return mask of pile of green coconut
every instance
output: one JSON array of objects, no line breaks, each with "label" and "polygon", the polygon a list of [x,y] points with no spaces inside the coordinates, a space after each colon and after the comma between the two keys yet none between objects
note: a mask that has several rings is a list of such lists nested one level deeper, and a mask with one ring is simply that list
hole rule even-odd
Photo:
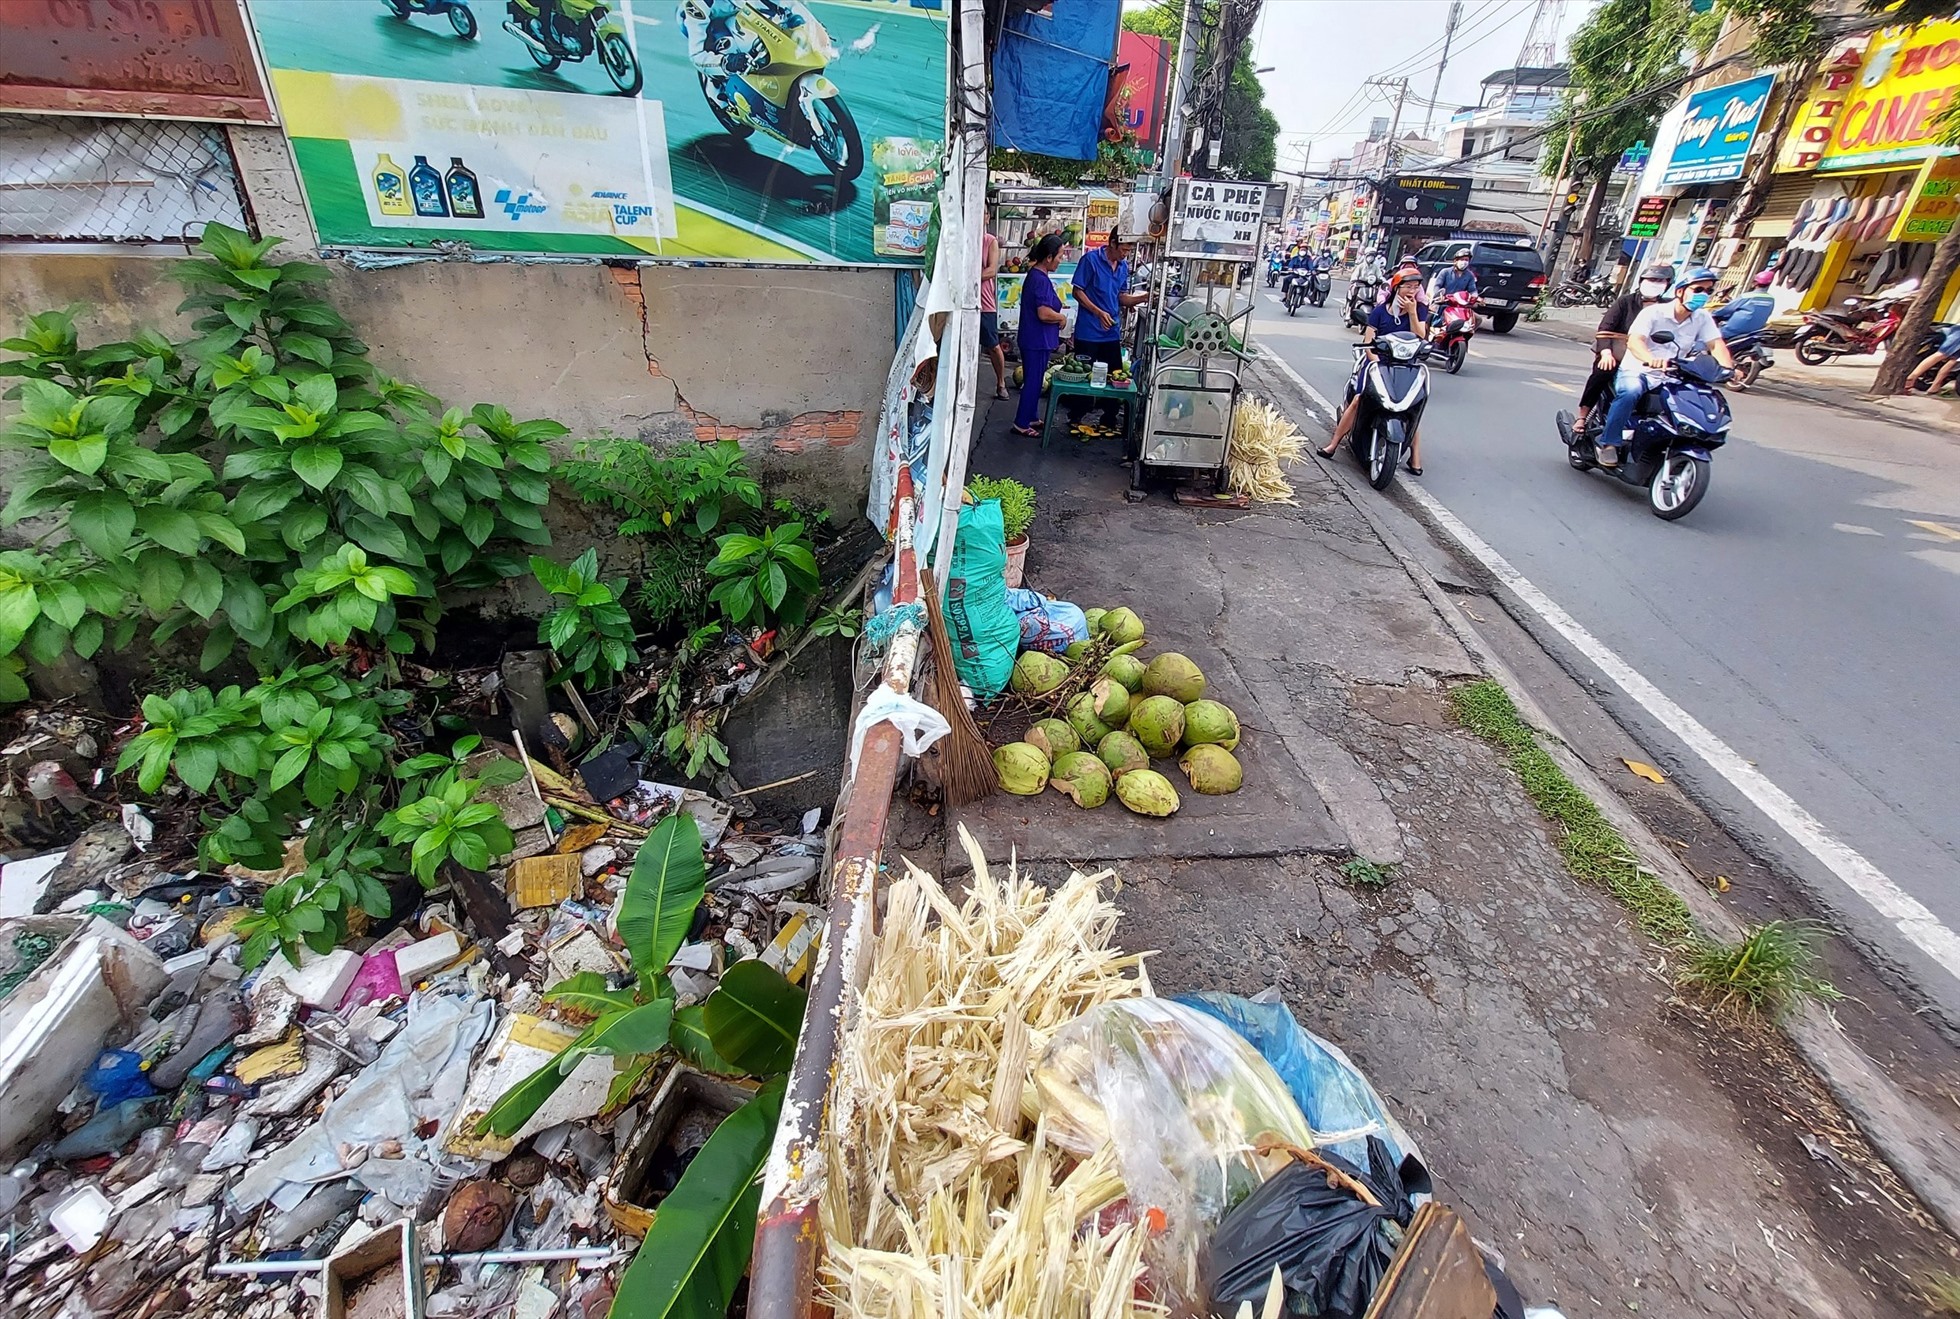
[{"label": "pile of green coconut", "polygon": [[1152,768],[1152,761],[1175,759],[1193,791],[1206,796],[1236,792],[1242,784],[1242,767],[1233,753],[1241,738],[1238,717],[1227,705],[1205,698],[1206,678],[1197,665],[1183,654],[1167,652],[1145,661],[1134,653],[1144,646],[1145,623],[1131,608],[1086,609],[1091,638],[1071,645],[1062,657],[1033,650],[1021,655],[1015,665],[1010,689],[1028,699],[1051,698],[1053,715],[1035,721],[1021,740],[996,748],[993,757],[1000,786],[1008,793],[1032,797],[1051,787],[1085,809],[1100,807],[1113,794],[1128,810],[1145,816],[1165,817],[1180,809],[1179,794],[1168,776]]}]

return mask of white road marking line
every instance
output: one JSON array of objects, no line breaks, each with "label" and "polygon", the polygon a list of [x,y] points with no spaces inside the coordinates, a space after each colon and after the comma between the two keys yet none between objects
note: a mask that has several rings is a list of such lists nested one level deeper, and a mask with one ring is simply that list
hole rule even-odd
[{"label": "white road marking line", "polygon": [[[1814,816],[1580,624],[1427,491],[1412,482],[1400,485],[1463,550],[1477,560],[1601,671],[1859,897],[1944,970],[1960,979],[1960,937],[1864,856],[1836,838]],[[1269,352],[1264,356],[1332,419],[1333,405],[1288,364]],[[1947,556],[1954,562],[1936,564],[1960,572],[1960,554],[1922,550],[1913,557]]]},{"label": "white road marking line", "polygon": [[1858,524],[1834,523],[1832,528],[1840,533],[1876,537],[1883,537],[1883,533],[1873,528]]},{"label": "white road marking line", "polygon": [[1472,556],[1669,731],[1914,945],[1950,974],[1960,979],[1960,937],[1864,856],[1832,835],[1815,817],[1568,614],[1426,490],[1406,482],[1402,487],[1466,553]]}]

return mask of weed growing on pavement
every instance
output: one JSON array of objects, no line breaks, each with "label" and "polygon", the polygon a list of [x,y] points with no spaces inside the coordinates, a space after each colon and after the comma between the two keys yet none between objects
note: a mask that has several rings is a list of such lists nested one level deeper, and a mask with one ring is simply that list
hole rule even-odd
[{"label": "weed growing on pavement", "polygon": [[1960,1316],[1960,1277],[1950,1274],[1940,1273],[1927,1279],[1925,1289],[1928,1302],[1937,1312]]},{"label": "weed growing on pavement", "polygon": [[1394,866],[1380,864],[1365,858],[1357,857],[1340,866],[1340,873],[1351,883],[1358,887],[1368,889],[1379,889],[1387,886],[1394,878]]},{"label": "weed growing on pavement", "polygon": [[1754,1009],[1773,1014],[1783,1012],[1806,994],[1831,1002],[1843,997],[1831,984],[1810,974],[1816,958],[1817,925],[1807,921],[1772,921],[1755,928],[1734,944],[1703,943],[1694,952],[1680,981],[1707,991],[1720,1001],[1743,1003]]},{"label": "weed growing on pavement", "polygon": [[1631,848],[1595,806],[1546,753],[1499,683],[1487,678],[1452,689],[1449,699],[1460,724],[1504,749],[1532,801],[1556,827],[1556,844],[1569,869],[1579,878],[1603,885],[1627,907],[1646,934],[1689,960],[1680,982],[1714,994],[1721,1001],[1745,1004],[1760,1011],[1778,1012],[1805,995],[1830,1000],[1841,997],[1829,983],[1811,974],[1816,926],[1800,922],[1772,922],[1755,928],[1734,944],[1712,942],[1696,928],[1685,902],[1638,862]]},{"label": "weed growing on pavement", "polygon": [[1605,819],[1593,802],[1571,782],[1539,744],[1498,682],[1487,679],[1455,688],[1451,693],[1452,708],[1460,724],[1504,749],[1534,804],[1557,826],[1556,846],[1569,867],[1579,878],[1603,885],[1633,912],[1642,930],[1668,947],[1686,950],[1699,941],[1685,903],[1637,860],[1628,844]]}]

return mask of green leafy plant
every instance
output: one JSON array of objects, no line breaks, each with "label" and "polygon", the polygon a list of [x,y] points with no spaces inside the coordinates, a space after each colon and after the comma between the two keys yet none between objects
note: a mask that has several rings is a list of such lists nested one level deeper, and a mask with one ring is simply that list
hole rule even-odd
[{"label": "green leafy plant", "polygon": [[793,521],[769,528],[757,536],[740,531],[719,537],[716,556],[708,563],[707,573],[719,579],[710,596],[737,626],[801,622],[819,588],[819,571],[814,552],[801,523]]},{"label": "green leafy plant", "polygon": [[410,845],[410,871],[426,885],[434,885],[438,868],[447,861],[472,870],[483,870],[496,857],[508,854],[515,845],[514,836],[493,803],[474,800],[482,782],[472,779],[457,779],[405,801],[380,821],[380,831],[394,843]]},{"label": "green leafy plant", "polygon": [[1702,989],[1723,1002],[1733,1002],[1771,1015],[1782,1013],[1806,996],[1834,1002],[1843,996],[1833,986],[1814,974],[1821,928],[1813,923],[1798,921],[1773,921],[1754,927],[1735,943],[1702,942],[1691,954],[1680,982]]},{"label": "green leafy plant", "polygon": [[1009,478],[974,476],[967,480],[966,494],[977,502],[993,499],[1001,504],[1005,540],[1010,543],[1020,540],[1026,536],[1033,523],[1036,511],[1035,492],[1031,487]]},{"label": "green leafy plant", "polygon": [[712,766],[727,768],[730,754],[717,733],[726,710],[713,706],[699,706],[689,710],[683,708],[686,692],[697,660],[723,631],[719,624],[708,624],[696,630],[677,647],[674,656],[656,691],[654,713],[657,726],[662,729],[656,744],[666,759],[690,779],[699,777]]},{"label": "green leafy plant", "polygon": [[587,549],[568,569],[543,556],[533,556],[530,567],[539,583],[557,599],[565,601],[539,623],[539,639],[564,661],[571,674],[581,679],[607,682],[638,659],[633,622],[619,599],[626,588],[626,577],[600,581],[596,549]]},{"label": "green leafy plant", "polygon": [[863,612],[861,608],[830,607],[825,609],[811,622],[810,629],[813,634],[820,637],[835,636],[854,638],[861,633],[863,625]]}]

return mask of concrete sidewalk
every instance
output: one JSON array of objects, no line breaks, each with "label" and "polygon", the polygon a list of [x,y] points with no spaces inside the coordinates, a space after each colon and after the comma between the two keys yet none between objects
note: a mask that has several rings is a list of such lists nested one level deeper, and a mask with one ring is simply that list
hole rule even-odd
[{"label": "concrete sidewalk", "polygon": [[[970,470],[1029,481],[1040,503],[1028,565],[1030,585],[1085,606],[1130,603],[1148,622],[1149,650],[1190,653],[1246,724],[1248,786],[1234,799],[1194,799],[1168,823],[1076,809],[1056,797],[998,798],[960,814],[1000,857],[1012,846],[1044,876],[1109,861],[1122,877],[1127,941],[1157,951],[1151,974],[1160,991],[1280,989],[1300,1020],[1336,1040],[1366,1069],[1420,1141],[1445,1194],[1500,1253],[1529,1299],[1578,1315],[1893,1316],[1930,1313],[1918,1289],[1930,1274],[1955,1271],[1953,1248],[1775,1030],[1684,998],[1665,955],[1608,896],[1567,874],[1545,823],[1497,752],[1452,720],[1447,689],[1481,669],[1426,591],[1330,472],[1311,460],[1291,473],[1300,504],[1239,511],[1183,510],[1162,496],[1130,506],[1114,440],[1035,451],[992,410]],[[1392,865],[1387,883],[1342,862],[1349,853]],[[944,839],[900,838],[914,856]]]},{"label": "concrete sidewalk", "polygon": [[[1782,395],[1926,431],[1960,435],[1960,400],[1950,394],[1936,399],[1919,395],[1882,398],[1868,396],[1883,356],[1845,358],[1816,368],[1799,362],[1791,349],[1775,349],[1775,367],[1760,377],[1753,391]],[[1543,321],[1521,322],[1516,333],[1532,332],[1589,345],[1602,312],[1597,307],[1548,309]]]}]

